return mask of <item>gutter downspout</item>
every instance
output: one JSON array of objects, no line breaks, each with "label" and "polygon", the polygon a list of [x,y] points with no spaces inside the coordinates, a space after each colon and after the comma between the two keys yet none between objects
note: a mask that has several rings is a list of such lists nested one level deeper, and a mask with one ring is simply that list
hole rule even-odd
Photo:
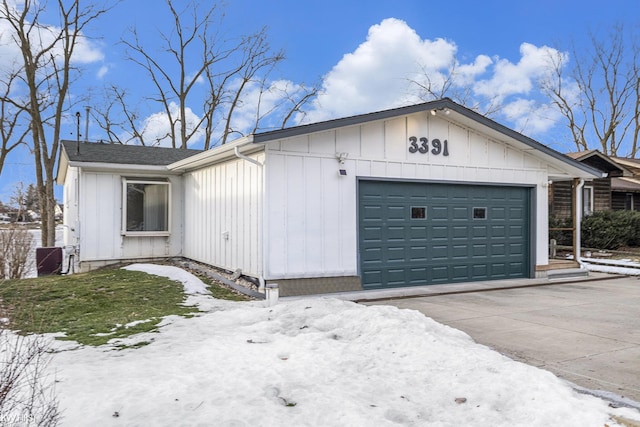
[{"label": "gutter downspout", "polygon": [[581,254],[581,222],[583,210],[583,194],[582,190],[585,183],[584,179],[581,178],[578,183],[576,187],[576,212],[575,221],[574,254],[574,258],[578,263],[581,269],[586,269],[586,267],[582,261]]},{"label": "gutter downspout", "polygon": [[[261,168],[265,165],[263,163],[257,160],[249,157],[241,153],[237,145],[234,149],[234,153],[237,158],[244,160],[256,165]],[[265,284],[266,283],[262,273],[258,276],[259,286],[258,292],[265,294],[265,297],[267,297],[267,290]],[[275,299],[277,302],[277,287],[275,293]],[[262,237],[260,240],[263,241]],[[263,193],[264,195],[264,190]],[[263,264],[264,266],[264,261]]]},{"label": "gutter downspout", "polygon": [[237,146],[235,147],[234,148],[234,153],[237,157],[241,159],[257,165],[260,167],[264,166],[264,164],[241,153],[240,154],[239,147]]}]

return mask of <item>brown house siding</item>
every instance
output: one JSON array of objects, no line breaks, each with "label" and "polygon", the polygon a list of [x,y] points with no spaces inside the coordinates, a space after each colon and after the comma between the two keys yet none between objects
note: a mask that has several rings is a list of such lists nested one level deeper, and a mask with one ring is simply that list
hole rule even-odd
[{"label": "brown house siding", "polygon": [[596,179],[593,181],[594,195],[594,212],[604,211],[612,209],[612,201],[611,184],[610,179],[605,178],[603,179]]},{"label": "brown house siding", "polygon": [[557,218],[570,218],[572,215],[572,181],[556,181],[551,186],[549,206],[550,213]]},{"label": "brown house siding", "polygon": [[[572,215],[572,181],[559,181],[553,183],[550,193],[550,213],[557,218],[570,218]],[[594,198],[594,203],[593,207],[595,212],[612,209],[612,200],[610,179],[604,178],[602,179],[597,179],[585,183],[585,186],[589,186],[593,188]],[[640,197],[638,197],[638,203],[640,208]],[[623,199],[623,209],[624,207],[624,197]]]},{"label": "brown house siding", "polygon": [[[622,192],[612,192],[612,210],[627,210],[640,211],[640,193]],[[632,206],[627,205],[631,204],[631,200],[633,201]],[[628,198],[628,196],[632,196],[632,199]]]}]

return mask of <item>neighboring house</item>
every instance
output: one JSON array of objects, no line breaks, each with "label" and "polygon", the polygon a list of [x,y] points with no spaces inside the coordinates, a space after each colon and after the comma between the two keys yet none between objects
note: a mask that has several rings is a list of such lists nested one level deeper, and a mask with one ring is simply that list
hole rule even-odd
[{"label": "neighboring house", "polygon": [[631,173],[620,177],[612,178],[611,183],[612,199],[611,208],[614,210],[627,210],[640,211],[640,159],[612,157],[611,159],[621,167],[629,171]]},{"label": "neighboring house", "polygon": [[[566,155],[577,161],[603,172],[607,176],[586,180],[582,186],[582,216],[590,215],[594,212],[612,209],[612,202],[615,198],[612,193],[612,184],[621,177],[629,177],[633,174],[626,168],[617,163],[611,158],[595,150],[569,153]],[[550,214],[559,219],[572,217],[574,200],[572,196],[577,183],[570,181],[551,182],[549,194],[549,206]]]},{"label": "neighboring house", "polygon": [[[568,156],[584,164],[606,173],[606,177],[587,180],[584,184],[582,190],[582,216],[590,215],[594,212],[610,210],[640,210],[640,159],[609,157],[596,150],[588,150],[580,152],[567,153]],[[550,187],[549,198],[550,214],[560,219],[571,217],[573,209],[572,195],[574,183],[567,181],[553,182]]]},{"label": "neighboring house", "polygon": [[[417,105],[251,135],[205,152],[195,153],[166,149],[82,143],[78,154],[75,142],[64,142],[57,182],[64,185],[65,245],[76,250],[76,267],[83,271],[113,262],[182,257],[256,278],[262,283],[278,283],[281,295],[289,295],[545,276],[550,264],[548,253],[548,183],[601,177],[602,173],[455,103],[446,99]],[[150,158],[163,158],[159,163],[148,163]],[[182,158],[168,159],[170,151]]]}]

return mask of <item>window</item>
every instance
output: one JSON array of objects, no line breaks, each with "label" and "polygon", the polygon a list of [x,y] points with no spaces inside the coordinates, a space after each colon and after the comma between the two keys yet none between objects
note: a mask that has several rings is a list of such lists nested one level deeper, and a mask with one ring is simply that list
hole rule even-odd
[{"label": "window", "polygon": [[426,219],[426,207],[411,207],[411,219]]},{"label": "window", "polygon": [[582,203],[583,217],[593,214],[594,206],[593,187],[589,186],[583,186],[583,196]]},{"label": "window", "polygon": [[633,193],[626,193],[625,196],[625,210],[629,210],[631,211],[635,210],[634,207],[634,197]]},{"label": "window", "polygon": [[170,195],[170,183],[166,181],[161,181],[132,179],[124,178],[123,183],[123,234],[128,235],[169,235],[170,211],[169,207]]},{"label": "window", "polygon": [[473,219],[486,219],[487,215],[487,208],[485,207],[474,207],[473,210]]}]

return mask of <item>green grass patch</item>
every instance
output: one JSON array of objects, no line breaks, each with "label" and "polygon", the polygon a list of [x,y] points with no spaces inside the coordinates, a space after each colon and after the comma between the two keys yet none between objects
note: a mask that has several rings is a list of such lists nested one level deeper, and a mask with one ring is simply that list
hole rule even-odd
[{"label": "green grass patch", "polygon": [[[198,311],[197,307],[187,307],[181,304],[186,300],[182,284],[166,278],[152,275],[142,272],[119,269],[106,269],[86,273],[63,276],[49,276],[18,280],[8,280],[0,283],[0,316],[10,319],[9,328],[24,333],[49,333],[64,332],[67,336],[61,339],[73,340],[86,345],[102,345],[114,338],[123,338],[137,333],[155,331],[162,318],[169,315],[189,316]],[[217,298],[243,300],[241,296],[209,283],[209,289],[215,292]],[[128,327],[124,326],[134,322],[142,322]]]}]

